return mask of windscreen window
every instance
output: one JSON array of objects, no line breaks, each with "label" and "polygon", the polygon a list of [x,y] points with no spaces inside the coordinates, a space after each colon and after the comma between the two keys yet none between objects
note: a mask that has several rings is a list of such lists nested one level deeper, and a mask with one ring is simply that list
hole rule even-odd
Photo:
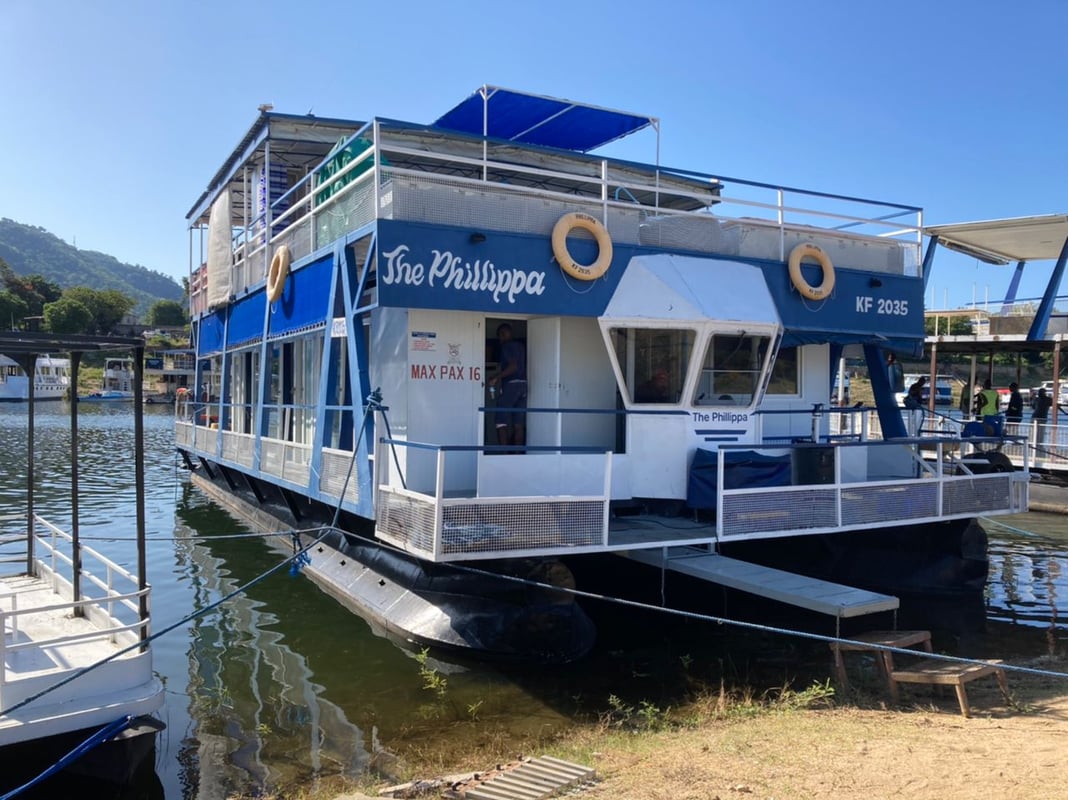
[{"label": "windscreen window", "polygon": [[771,340],[769,336],[740,334],[714,334],[708,343],[702,363],[694,398],[694,406],[735,405],[748,406],[754,401],[762,385],[761,380]]},{"label": "windscreen window", "polygon": [[623,377],[627,396],[636,404],[678,404],[681,400],[695,339],[695,331],[684,329],[611,328],[610,333],[614,355]]}]

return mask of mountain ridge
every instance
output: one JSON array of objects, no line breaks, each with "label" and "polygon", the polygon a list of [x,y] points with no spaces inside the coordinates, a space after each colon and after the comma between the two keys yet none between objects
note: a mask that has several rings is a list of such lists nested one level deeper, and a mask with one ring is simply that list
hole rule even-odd
[{"label": "mountain ridge", "polygon": [[0,219],[0,256],[17,275],[39,274],[65,289],[75,286],[89,286],[95,289],[118,289],[136,300],[135,312],[142,314],[157,300],[182,301],[183,287],[169,276],[139,264],[121,262],[113,256],[94,250],[82,250],[66,242],[44,228],[21,223],[5,217]]}]

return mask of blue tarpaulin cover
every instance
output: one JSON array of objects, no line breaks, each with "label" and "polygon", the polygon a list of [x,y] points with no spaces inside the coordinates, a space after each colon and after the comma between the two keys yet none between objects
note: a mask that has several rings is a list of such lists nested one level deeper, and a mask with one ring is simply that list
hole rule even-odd
[{"label": "blue tarpaulin cover", "polygon": [[[771,456],[749,450],[727,451],[724,456],[724,489],[788,486],[791,482],[791,463],[789,455]],[[716,508],[717,484],[717,452],[698,448],[696,452],[690,469],[687,492],[687,506],[696,509],[712,509]]]},{"label": "blue tarpaulin cover", "polygon": [[655,118],[576,103],[570,101],[487,86],[474,93],[434,122],[434,126],[476,135],[549,147],[586,152],[654,124]]}]

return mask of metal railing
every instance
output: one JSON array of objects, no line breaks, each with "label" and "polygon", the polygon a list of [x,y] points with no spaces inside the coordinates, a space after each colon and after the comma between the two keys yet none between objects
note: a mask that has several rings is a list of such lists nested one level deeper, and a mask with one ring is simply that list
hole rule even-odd
[{"label": "metal railing", "polygon": [[[418,128],[378,119],[354,134],[233,236],[234,261],[231,290],[236,293],[265,279],[274,249],[286,244],[295,261],[379,218],[419,219],[438,210],[451,225],[462,223],[461,206],[476,214],[481,227],[546,234],[560,214],[580,208],[599,217],[616,240],[685,249],[783,260],[797,242],[821,235],[845,266],[919,275],[922,220],[921,208],[654,165],[645,165],[489,142],[459,134],[436,134],[434,151],[425,147]],[[324,169],[339,151],[370,141],[334,174],[324,175]],[[194,263],[190,306],[203,311],[200,297],[207,289],[198,263]]]},{"label": "metal railing", "polygon": [[[437,561],[525,556],[557,551],[598,552],[607,546],[612,455],[609,451],[580,448],[526,446],[522,459],[505,453],[509,448],[497,446],[444,446],[382,438],[376,455],[377,473],[376,536],[407,551]],[[495,487],[510,485],[530,486],[530,482],[550,475],[565,481],[581,475],[582,484],[572,493],[535,494],[518,496],[496,492]],[[459,489],[449,476],[449,458],[456,462],[450,466],[465,476]],[[384,448],[405,452],[404,463],[383,457]],[[493,485],[478,476],[491,473],[504,481]],[[406,477],[393,476],[393,468],[403,468]],[[421,463],[411,453],[427,454],[428,459]]]},{"label": "metal railing", "polygon": [[[0,594],[0,605],[10,600],[11,608],[0,608],[0,631],[11,632],[10,642],[7,636],[0,637],[0,665],[8,654],[24,650],[51,648],[102,640],[132,644],[149,632],[149,618],[140,619],[140,598],[150,596],[150,587],[140,590],[137,576],[92,548],[79,544],[81,597],[74,597],[74,572],[73,537],[39,515],[34,515],[35,565],[38,577],[60,598],[65,598],[61,602],[19,606],[19,590],[10,588]],[[70,610],[73,616],[85,617],[93,629],[42,638],[20,637],[20,620],[29,616]],[[23,537],[5,537],[5,545],[27,540]],[[0,670],[0,692],[7,681],[4,670]]]},{"label": "metal railing", "polygon": [[[1028,472],[978,472],[978,466],[991,467],[991,462],[970,457],[968,441],[930,437],[896,440],[754,447],[742,445],[723,445],[718,451],[716,536],[725,540],[864,529],[969,517],[981,514],[1016,513],[1027,509]],[[762,487],[732,487],[729,472],[739,465],[729,463],[730,455],[751,452],[770,459],[783,459],[782,467]],[[782,473],[789,468],[789,478]]]}]

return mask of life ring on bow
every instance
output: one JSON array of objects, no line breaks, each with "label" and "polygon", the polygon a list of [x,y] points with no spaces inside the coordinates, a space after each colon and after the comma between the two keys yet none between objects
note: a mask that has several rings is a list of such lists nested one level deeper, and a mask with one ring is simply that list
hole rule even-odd
[{"label": "life ring on bow", "polygon": [[[552,233],[552,248],[554,256],[564,272],[579,280],[591,281],[600,278],[609,268],[613,255],[612,241],[604,225],[596,218],[583,212],[571,212],[563,216],[555,223]],[[575,229],[587,230],[593,235],[598,245],[599,251],[598,257],[592,264],[586,265],[581,264],[572,257],[567,246],[567,236]]]},{"label": "life ring on bow", "polygon": [[[831,260],[821,248],[811,243],[802,243],[794,247],[789,256],[789,273],[791,281],[796,289],[802,296],[812,300],[821,300],[829,296],[835,286],[835,272]],[[823,275],[822,282],[816,287],[808,283],[801,271],[801,263],[805,257],[814,259],[821,267]]]},{"label": "life ring on bow", "polygon": [[271,261],[267,281],[267,297],[270,302],[274,302],[281,298],[289,271],[290,263],[290,253],[287,246],[283,245],[276,249]]}]

